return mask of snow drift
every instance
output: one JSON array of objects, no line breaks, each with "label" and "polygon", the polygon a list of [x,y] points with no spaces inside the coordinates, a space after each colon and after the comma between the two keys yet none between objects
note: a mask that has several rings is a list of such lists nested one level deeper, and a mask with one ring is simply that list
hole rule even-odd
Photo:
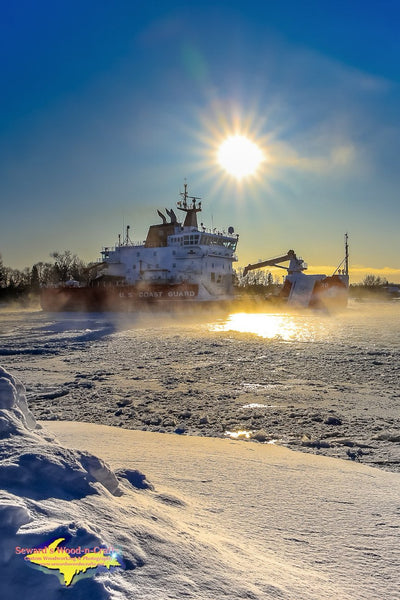
[{"label": "snow drift", "polygon": [[[38,547],[58,537],[65,537],[71,547],[101,547],[104,543],[99,528],[87,522],[75,502],[94,494],[108,500],[111,495],[118,496],[123,494],[115,475],[103,461],[88,453],[61,448],[53,436],[36,423],[27,405],[23,386],[0,366],[0,488],[0,560],[2,576],[0,583],[3,598],[25,597],[28,589],[30,597],[34,599],[41,597],[60,598],[63,591],[56,576],[44,574],[34,569],[23,560],[22,549]],[[91,578],[76,586],[74,597],[107,598],[109,594],[104,585]],[[114,589],[125,587],[117,584]]]}]

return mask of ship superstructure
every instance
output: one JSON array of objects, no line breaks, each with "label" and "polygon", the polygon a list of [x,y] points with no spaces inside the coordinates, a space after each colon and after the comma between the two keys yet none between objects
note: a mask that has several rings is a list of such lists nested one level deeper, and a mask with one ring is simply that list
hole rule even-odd
[{"label": "ship superstructure", "polygon": [[[121,287],[121,293],[124,286],[136,286],[140,298],[152,297],[157,298],[190,297],[202,301],[228,299],[232,296],[233,286],[233,274],[232,263],[237,260],[235,252],[239,237],[233,234],[233,227],[228,228],[228,233],[208,230],[202,225],[198,226],[197,215],[201,210],[201,198],[189,195],[186,182],[177,208],[185,214],[183,223],[179,222],[174,210],[166,209],[167,217],[158,209],[162,223],[150,226],[144,244],[135,244],[130,241],[128,227],[124,240],[119,242],[114,248],[104,248],[102,252],[102,261],[98,266],[93,285],[116,285]],[[176,284],[187,284],[187,290],[176,288]]]}]

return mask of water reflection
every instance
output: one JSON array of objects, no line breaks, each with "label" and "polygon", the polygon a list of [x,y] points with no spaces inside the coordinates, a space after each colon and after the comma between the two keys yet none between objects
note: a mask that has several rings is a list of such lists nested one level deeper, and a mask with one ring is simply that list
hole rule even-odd
[{"label": "water reflection", "polygon": [[253,432],[252,431],[242,430],[238,430],[240,431],[235,431],[233,432],[229,431],[225,431],[224,435],[233,439],[249,439],[251,436]]},{"label": "water reflection", "polygon": [[[224,435],[228,438],[236,440],[247,440],[253,438],[254,431],[248,430],[239,430],[237,431],[224,431]],[[261,443],[270,444],[274,445],[280,441],[277,439],[270,439],[260,440],[258,439]],[[256,435],[255,439],[257,439]]]},{"label": "water reflection", "polygon": [[271,339],[275,338],[285,341],[311,341],[316,338],[317,329],[319,334],[325,329],[322,321],[320,320],[316,323],[309,317],[301,315],[278,314],[264,313],[242,313],[231,314],[223,321],[211,325],[211,331],[232,331],[255,334],[261,337]]}]

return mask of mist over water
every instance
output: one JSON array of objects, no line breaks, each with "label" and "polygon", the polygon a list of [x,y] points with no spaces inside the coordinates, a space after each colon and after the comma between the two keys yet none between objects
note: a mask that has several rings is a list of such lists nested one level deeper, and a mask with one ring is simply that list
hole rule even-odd
[{"label": "mist over water", "polygon": [[37,310],[1,310],[0,315],[0,363],[21,380],[27,388],[30,407],[37,419],[88,421],[136,429],[224,437],[227,432],[249,432],[248,437],[264,442],[274,441],[302,451],[322,453],[391,470],[400,470],[400,430],[398,420],[400,405],[399,377],[400,367],[400,303],[352,303],[346,311],[331,315],[315,311],[290,312],[208,311],[121,313],[47,313]]}]

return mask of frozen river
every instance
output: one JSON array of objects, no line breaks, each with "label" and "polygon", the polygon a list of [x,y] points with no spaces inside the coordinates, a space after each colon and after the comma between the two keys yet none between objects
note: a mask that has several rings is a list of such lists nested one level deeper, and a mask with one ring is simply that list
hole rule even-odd
[{"label": "frozen river", "polygon": [[45,313],[38,310],[15,311],[4,309],[0,312],[0,363],[26,386],[29,404],[36,418],[44,420],[76,420],[120,426],[125,428],[218,437],[235,436],[282,444],[293,448],[357,461],[394,471],[400,471],[399,383],[400,363],[400,303],[352,305],[344,312],[333,317],[313,312],[290,314],[279,313],[193,314],[177,315],[155,314],[117,314]]}]

